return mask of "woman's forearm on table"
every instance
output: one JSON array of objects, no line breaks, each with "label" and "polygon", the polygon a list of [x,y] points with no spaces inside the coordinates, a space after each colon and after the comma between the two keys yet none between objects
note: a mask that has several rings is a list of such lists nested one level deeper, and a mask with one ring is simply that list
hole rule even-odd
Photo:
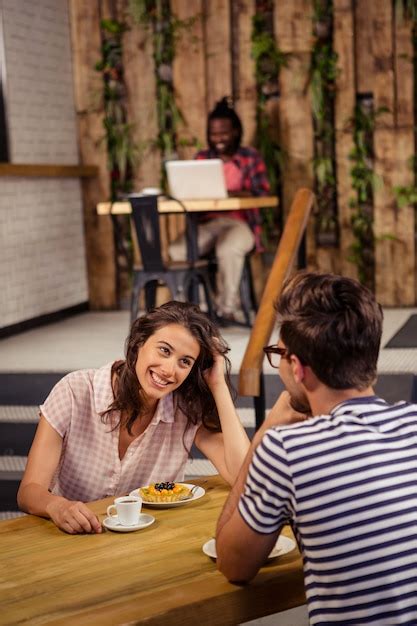
[{"label": "woman's forearm on table", "polygon": [[43,485],[28,482],[19,488],[18,499],[19,508],[31,514],[51,519],[56,526],[62,530],[71,534],[84,533],[98,533],[102,531],[100,520],[85,503],[78,501],[71,501],[61,496],[53,495]]},{"label": "woman's forearm on table", "polygon": [[49,518],[51,518],[48,508],[51,504],[60,500],[65,500],[63,497],[51,494],[47,488],[37,483],[32,482],[27,484],[22,484],[19,489],[17,496],[17,502],[20,510],[31,514]]}]

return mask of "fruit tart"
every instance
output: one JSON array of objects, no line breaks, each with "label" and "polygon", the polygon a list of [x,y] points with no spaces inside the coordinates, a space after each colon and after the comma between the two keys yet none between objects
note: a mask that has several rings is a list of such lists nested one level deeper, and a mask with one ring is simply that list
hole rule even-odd
[{"label": "fruit tart", "polygon": [[174,502],[191,498],[191,489],[184,484],[171,482],[159,482],[139,489],[139,494],[143,499],[144,502],[160,503],[165,503]]}]

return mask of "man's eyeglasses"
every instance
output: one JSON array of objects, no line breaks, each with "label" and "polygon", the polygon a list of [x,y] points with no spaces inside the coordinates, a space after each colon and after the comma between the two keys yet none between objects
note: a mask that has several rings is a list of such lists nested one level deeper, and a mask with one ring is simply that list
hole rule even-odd
[{"label": "man's eyeglasses", "polygon": [[275,368],[279,368],[281,358],[286,358],[289,354],[286,348],[275,345],[271,345],[263,348],[264,353],[267,355],[270,365]]}]

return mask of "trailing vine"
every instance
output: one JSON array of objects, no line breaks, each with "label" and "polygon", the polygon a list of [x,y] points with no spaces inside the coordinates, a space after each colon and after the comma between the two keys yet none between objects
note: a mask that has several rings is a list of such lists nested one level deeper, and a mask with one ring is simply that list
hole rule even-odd
[{"label": "trailing vine", "polygon": [[[394,195],[396,199],[397,204],[400,209],[408,205],[417,204],[417,186],[414,184],[406,186],[394,186],[393,189]],[[416,159],[413,155],[409,160],[409,166],[414,174],[414,180],[416,176]]]},{"label": "trailing vine", "polygon": [[417,22],[417,0],[394,0],[395,6],[397,12],[401,18],[410,19],[415,23]]},{"label": "trailing vine", "polygon": [[310,84],[311,88],[312,110],[315,136],[313,166],[315,181],[317,202],[316,227],[316,235],[317,243],[336,245],[338,237],[337,198],[336,190],[335,157],[334,106],[335,83],[338,73],[337,63],[338,57],[332,48],[332,0],[316,0],[314,4],[313,23],[313,30],[315,37],[312,51]]},{"label": "trailing vine", "polygon": [[351,122],[353,130],[354,147],[349,156],[352,166],[350,170],[352,185],[356,195],[350,199],[350,206],[353,210],[351,216],[351,224],[354,241],[351,246],[349,260],[357,265],[359,280],[371,289],[374,289],[375,258],[374,254],[375,248],[375,239],[373,227],[373,201],[374,189],[382,183],[373,170],[374,155],[373,150],[373,133],[377,119],[382,114],[388,110],[383,106],[374,112],[372,105],[372,98],[367,95],[356,104]]},{"label": "trailing vine", "polygon": [[[270,119],[267,108],[268,102],[279,97],[279,91],[278,78],[281,67],[287,63],[287,58],[277,47],[274,39],[272,23],[273,5],[272,0],[263,0],[257,3],[257,10],[252,19],[251,53],[255,63],[255,72],[257,91],[256,116],[256,133],[255,144],[262,155],[266,165],[272,191],[279,195],[281,183],[281,174],[283,159],[283,152],[273,136]],[[278,217],[273,209],[262,209],[263,226],[262,233],[264,247],[268,248],[270,242],[274,244],[278,233]]]},{"label": "trailing vine", "polygon": [[[126,93],[123,74],[122,53],[122,36],[127,27],[117,20],[101,20],[102,43],[101,48],[101,59],[94,68],[102,74],[104,87],[104,119],[103,123],[105,132],[103,139],[106,143],[110,176],[110,198],[113,202],[132,190],[133,171],[139,156],[139,149],[132,139],[132,124],[127,122]],[[116,284],[117,298],[120,303],[129,287],[132,262],[132,244],[129,220],[124,216],[112,216],[114,239],[116,254]]]},{"label": "trailing vine", "polygon": [[[156,99],[158,126],[158,135],[152,145],[161,151],[162,160],[178,158],[177,148],[186,145],[199,145],[195,137],[190,141],[180,137],[178,131],[180,123],[184,121],[182,114],[176,102],[173,81],[172,65],[174,60],[176,43],[183,34],[189,32],[199,15],[197,14],[185,20],[180,20],[171,12],[169,0],[130,0],[129,5],[130,12],[135,22],[144,26],[152,32],[156,78]],[[165,172],[163,167],[161,173],[161,187],[165,189]]]},{"label": "trailing vine", "polygon": [[127,122],[127,116],[125,99],[126,93],[123,75],[122,54],[122,36],[127,27],[117,20],[101,20],[102,38],[102,44],[101,48],[102,58],[94,68],[103,75],[104,89],[104,125],[109,167],[111,178],[111,201],[115,200],[123,194],[128,193],[132,188],[132,170],[137,161],[140,151],[132,139],[132,124]]},{"label": "trailing vine", "polygon": [[[411,20],[412,24],[413,58],[414,88],[414,115],[416,118],[417,112],[416,108],[417,106],[417,0],[395,0],[395,5],[396,13],[399,19]],[[397,204],[400,209],[410,204],[417,205],[417,159],[415,153],[409,160],[409,166],[413,173],[413,183],[407,186],[394,186],[393,190]],[[417,148],[417,140],[416,129],[414,129],[414,141],[415,147],[414,151],[416,154]]]}]

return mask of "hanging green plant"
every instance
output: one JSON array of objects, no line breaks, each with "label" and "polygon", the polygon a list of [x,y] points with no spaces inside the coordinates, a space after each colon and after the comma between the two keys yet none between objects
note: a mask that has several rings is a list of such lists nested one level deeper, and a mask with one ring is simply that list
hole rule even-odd
[{"label": "hanging green plant", "polygon": [[[393,191],[396,201],[398,208],[403,208],[408,205],[417,204],[417,186],[414,184],[404,186],[394,186]],[[408,163],[410,168],[414,175],[414,181],[416,177],[417,160],[414,154],[409,160]]]},{"label": "hanging green plant", "polygon": [[417,188],[414,184],[413,186],[394,186],[393,189],[397,204],[399,208],[403,208],[408,205],[413,204],[417,204]]},{"label": "hanging green plant", "polygon": [[[270,0],[265,2],[259,7],[252,19],[251,54],[255,62],[255,73],[257,89],[256,118],[256,130],[255,145],[261,153],[266,165],[271,188],[278,196],[281,182],[280,175],[283,165],[284,155],[283,151],[273,137],[267,106],[268,101],[279,96],[278,78],[281,67],[287,64],[287,56],[278,49],[275,42],[272,29],[272,19],[273,4]],[[275,247],[276,240],[278,235],[278,217],[273,209],[262,209],[262,216],[263,226],[262,230],[263,244],[266,249]]]},{"label": "hanging green plant", "polygon": [[313,32],[315,36],[311,59],[310,78],[311,96],[314,131],[314,147],[315,155],[312,162],[315,180],[317,203],[315,225],[316,240],[319,245],[336,245],[338,237],[338,226],[335,163],[334,101],[335,83],[338,73],[337,63],[338,57],[332,47],[332,0],[315,0],[313,8]]},{"label": "hanging green plant", "polygon": [[351,224],[354,240],[351,246],[348,259],[357,266],[360,281],[370,288],[374,289],[375,257],[375,239],[373,227],[373,200],[374,190],[381,186],[382,182],[373,169],[373,162],[374,158],[372,141],[374,129],[379,116],[387,111],[386,106],[373,111],[370,98],[366,98],[361,104],[356,104],[353,116],[350,121],[353,129],[354,147],[349,155],[352,165],[350,173],[355,196],[350,199],[350,206],[353,210],[351,216]]},{"label": "hanging green plant", "polygon": [[105,134],[102,141],[106,141],[108,158],[109,170],[111,174],[111,201],[132,190],[132,171],[138,161],[140,150],[133,140],[132,135],[133,126],[127,122],[127,118],[125,98],[125,88],[123,75],[122,54],[122,34],[127,29],[125,25],[115,20],[101,20],[102,38],[102,44],[101,49],[102,57],[95,67],[103,76],[104,88],[104,122]]},{"label": "hanging green plant", "polygon": [[[414,108],[416,108],[417,96],[417,0],[395,0],[395,8],[398,18],[404,20],[411,20],[412,24],[413,60],[414,84]],[[406,186],[394,186],[393,189],[397,204],[400,209],[408,205],[417,205],[417,159],[415,154],[409,160],[409,166],[413,173],[414,184]],[[416,135],[416,130],[414,127],[414,133],[415,145],[417,140]]]},{"label": "hanging green plant", "polygon": [[[110,198],[112,202],[119,199],[132,190],[133,182],[133,173],[141,153],[141,149],[133,140],[133,125],[127,122],[126,93],[123,74],[122,53],[122,36],[126,29],[125,24],[115,20],[106,19],[100,22],[102,36],[101,59],[94,68],[101,73],[103,80],[104,117],[103,124],[105,133],[101,141],[106,143],[108,167],[110,174]],[[116,289],[119,306],[129,290],[133,253],[130,225],[126,216],[112,216],[116,257]]]},{"label": "hanging green plant", "polygon": [[417,0],[394,0],[395,7],[397,15],[402,19],[411,19],[415,24],[417,21]]},{"label": "hanging green plant", "polygon": [[[173,78],[172,66],[175,55],[175,48],[179,38],[185,34],[189,33],[199,15],[197,14],[185,20],[180,20],[171,11],[169,0],[130,0],[129,5],[130,13],[135,22],[145,27],[152,33],[156,76],[156,98],[158,129],[158,135],[152,143],[161,153],[162,160],[177,158],[177,147],[191,145],[197,148],[198,142],[195,137],[190,140],[180,137],[178,130],[184,119],[176,102]],[[165,171],[162,167],[160,185],[164,190],[166,186]]]}]

